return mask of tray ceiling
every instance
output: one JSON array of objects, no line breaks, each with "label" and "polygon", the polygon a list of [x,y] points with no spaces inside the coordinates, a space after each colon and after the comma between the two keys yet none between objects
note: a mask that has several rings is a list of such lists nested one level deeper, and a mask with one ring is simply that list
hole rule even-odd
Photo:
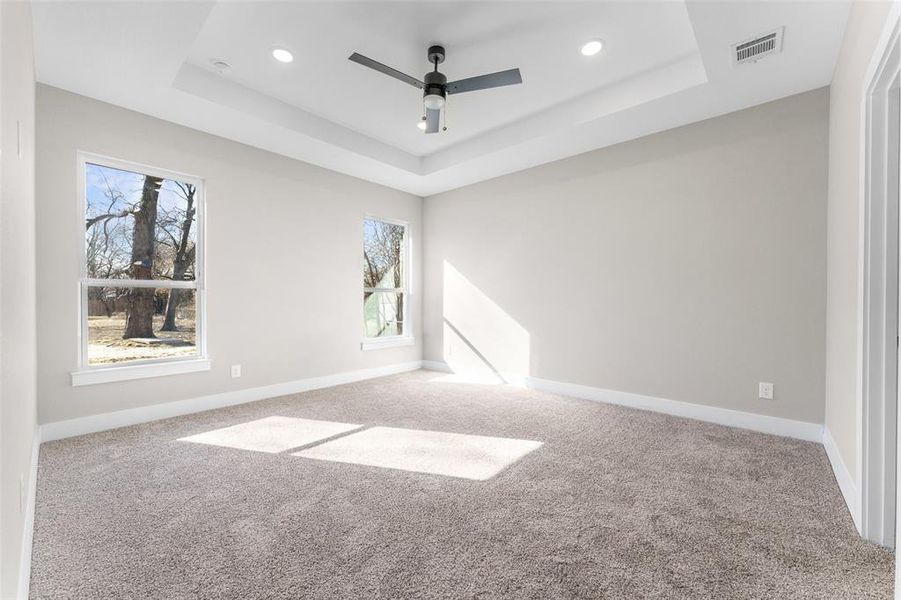
[{"label": "tray ceiling", "polygon": [[[133,2],[37,2],[33,7],[38,81],[410,192],[427,195],[829,84],[850,4],[838,2]],[[440,69],[452,80],[519,66],[523,85],[451,96],[447,107],[447,132],[426,136],[415,127],[421,113],[421,91],[346,60],[354,50],[419,78],[429,69],[425,49],[435,42],[447,47],[447,59]],[[777,27],[785,27],[783,52],[754,64],[732,66],[731,45]],[[595,37],[605,40],[604,52],[585,58],[578,48]],[[287,65],[271,58],[274,47],[291,50],[295,60]],[[230,66],[224,73],[212,64],[222,60]]]}]

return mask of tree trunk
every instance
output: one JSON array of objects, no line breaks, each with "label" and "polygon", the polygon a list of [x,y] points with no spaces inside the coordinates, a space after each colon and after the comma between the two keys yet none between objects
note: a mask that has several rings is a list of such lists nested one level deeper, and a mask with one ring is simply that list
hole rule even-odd
[{"label": "tree trunk", "polygon": [[[131,261],[131,279],[142,280],[151,280],[152,276],[158,197],[162,179],[157,177],[145,176],[139,209],[133,214],[134,220]],[[123,338],[154,338],[152,320],[154,312],[154,288],[129,288],[126,299],[126,323]]]},{"label": "tree trunk", "polygon": [[[182,224],[180,237],[173,264],[173,281],[183,281],[188,268],[194,261],[196,247],[189,248],[190,233],[195,213],[194,202],[195,186],[187,186],[185,197],[187,203],[184,220]],[[176,310],[182,297],[182,289],[170,288],[168,295],[164,322],[160,331],[177,331],[176,318]]]},{"label": "tree trunk", "polygon": [[176,320],[176,310],[181,298],[180,289],[173,288],[169,290],[166,307],[164,322],[159,331],[177,331]]}]

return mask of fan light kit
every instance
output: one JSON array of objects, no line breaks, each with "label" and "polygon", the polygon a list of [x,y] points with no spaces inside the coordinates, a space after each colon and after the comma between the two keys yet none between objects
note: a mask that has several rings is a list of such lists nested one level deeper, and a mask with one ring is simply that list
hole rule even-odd
[{"label": "fan light kit", "polygon": [[603,48],[604,44],[602,40],[596,39],[588,42],[583,45],[580,50],[584,56],[593,56],[599,53]]},{"label": "fan light kit", "polygon": [[285,49],[281,48],[277,48],[272,51],[272,56],[278,61],[284,63],[289,63],[293,61],[293,57],[292,53]]},{"label": "fan light kit", "polygon": [[445,102],[445,98],[441,95],[437,93],[433,93],[424,96],[424,100],[423,103],[426,109],[439,110],[444,107]]},{"label": "fan light kit", "polygon": [[446,60],[444,46],[436,45],[428,48],[427,55],[429,61],[433,66],[433,71],[426,73],[422,81],[355,52],[348,59],[413,86],[423,91],[423,106],[425,114],[416,126],[427,134],[439,132],[439,122],[443,112],[445,116],[445,126],[441,129],[446,130],[447,95],[518,84],[523,83],[519,68],[448,82],[446,76],[438,71],[438,65]]}]

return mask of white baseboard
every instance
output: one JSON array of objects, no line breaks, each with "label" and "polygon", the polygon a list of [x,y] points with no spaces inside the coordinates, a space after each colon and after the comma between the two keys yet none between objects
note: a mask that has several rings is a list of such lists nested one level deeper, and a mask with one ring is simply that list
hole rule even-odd
[{"label": "white baseboard", "polygon": [[422,360],[311,378],[277,384],[233,391],[189,399],[43,424],[41,428],[42,441],[50,441],[204,411],[229,406],[348,383],[415,370],[422,368]]},{"label": "white baseboard", "polygon": [[[822,443],[823,428],[820,424],[703,405],[588,386],[531,377],[520,377],[517,384],[530,388],[568,396],[667,414],[771,434]],[[439,361],[423,361],[423,368],[444,372],[454,372],[446,363]]]},{"label": "white baseboard", "polygon": [[450,373],[454,372],[444,361],[440,361],[422,360],[422,368],[427,370],[439,372]]},{"label": "white baseboard", "polygon": [[814,423],[692,403],[574,384],[529,377],[525,385],[531,388],[569,396],[645,410],[771,434],[821,443],[822,439],[822,425]]},{"label": "white baseboard", "polygon": [[27,495],[23,526],[23,536],[20,560],[19,577],[16,597],[22,600],[29,598],[32,549],[34,526],[39,450],[41,439],[41,427],[36,425],[33,439]]},{"label": "white baseboard", "polygon": [[[479,372],[476,377],[479,380],[484,379],[489,380],[496,379],[498,383],[502,383],[518,387],[527,387],[527,377],[520,374],[507,372],[495,372],[491,373],[485,372]],[[424,360],[422,363],[422,368],[427,370],[452,374],[456,373],[447,363],[440,361]]]},{"label": "white baseboard", "polygon": [[862,532],[860,498],[859,490],[850,472],[842,459],[835,442],[828,428],[824,427],[823,431],[822,442],[831,465],[838,485],[858,532]]}]

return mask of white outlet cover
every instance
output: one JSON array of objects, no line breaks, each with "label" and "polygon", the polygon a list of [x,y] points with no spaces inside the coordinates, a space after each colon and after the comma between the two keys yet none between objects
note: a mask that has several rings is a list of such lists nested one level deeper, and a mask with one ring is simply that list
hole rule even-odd
[{"label": "white outlet cover", "polygon": [[241,377],[241,365],[232,365],[231,368],[231,376],[232,378],[236,378]]},{"label": "white outlet cover", "polygon": [[773,383],[767,382],[759,382],[759,398],[764,399],[772,400],[774,396],[774,387]]}]

